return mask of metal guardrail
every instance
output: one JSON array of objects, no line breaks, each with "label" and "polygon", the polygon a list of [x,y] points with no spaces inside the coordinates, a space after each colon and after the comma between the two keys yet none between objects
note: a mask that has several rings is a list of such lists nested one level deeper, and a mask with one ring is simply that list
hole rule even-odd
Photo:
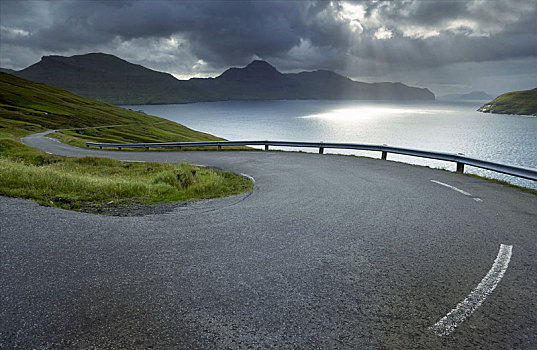
[{"label": "metal guardrail", "polygon": [[313,148],[318,148],[320,154],[323,154],[325,148],[338,149],[346,149],[372,151],[377,151],[381,152],[381,159],[386,160],[389,153],[454,162],[457,164],[456,172],[464,173],[464,166],[467,165],[536,181],[537,181],[537,169],[525,168],[487,161],[468,157],[458,154],[447,153],[413,149],[394,147],[383,145],[379,145],[343,143],[305,142],[283,141],[273,141],[265,140],[263,141],[219,141],[197,142],[179,142],[157,143],[100,143],[86,142],[87,147],[94,146],[102,149],[103,147],[132,148],[158,148],[175,147],[179,148],[186,147],[194,147],[217,146],[219,150],[223,146],[264,146],[265,151],[269,151],[269,146]]}]

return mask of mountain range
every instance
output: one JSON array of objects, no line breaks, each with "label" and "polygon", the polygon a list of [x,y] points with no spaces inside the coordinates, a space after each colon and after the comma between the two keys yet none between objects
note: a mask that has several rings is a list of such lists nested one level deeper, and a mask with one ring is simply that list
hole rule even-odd
[{"label": "mountain range", "polygon": [[387,100],[435,100],[434,94],[425,88],[411,87],[401,83],[367,83],[355,81],[331,71],[323,70],[295,73],[281,73],[266,61],[256,60],[242,68],[231,68],[214,78],[194,78],[187,80],[179,80],[170,74],[156,71],[131,63],[112,55],[99,53],[71,56],[45,56],[38,62],[22,70],[9,73],[26,79],[58,87],[95,100],[116,104],[156,104],[232,100],[322,99]]}]

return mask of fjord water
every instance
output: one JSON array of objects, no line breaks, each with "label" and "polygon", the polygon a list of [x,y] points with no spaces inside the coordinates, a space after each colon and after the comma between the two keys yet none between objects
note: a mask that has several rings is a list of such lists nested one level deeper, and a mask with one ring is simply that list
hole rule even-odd
[{"label": "fjord water", "polygon": [[[386,144],[392,146],[463,154],[470,157],[537,169],[537,118],[511,115],[487,114],[475,111],[486,101],[442,101],[398,102],[282,100],[276,101],[234,101],[165,105],[122,106],[175,121],[196,130],[210,133],[231,140],[265,140],[343,142],[378,144]],[[455,165],[450,163],[404,156],[388,155],[389,159],[453,170]],[[473,168],[467,167],[469,172],[501,179],[527,187],[537,188],[534,182]],[[379,152],[359,152],[347,150],[326,150],[326,153],[358,154],[379,158]],[[316,148],[303,151],[316,152]]]}]

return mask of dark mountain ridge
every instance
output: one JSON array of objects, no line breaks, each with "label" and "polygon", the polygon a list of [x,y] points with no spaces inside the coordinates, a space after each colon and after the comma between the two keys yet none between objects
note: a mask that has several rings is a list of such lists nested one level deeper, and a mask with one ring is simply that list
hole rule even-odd
[{"label": "dark mountain ridge", "polygon": [[101,101],[121,103],[125,102],[140,103],[146,103],[162,89],[175,89],[178,80],[170,74],[154,71],[140,65],[132,64],[113,55],[98,53],[68,57],[58,56],[45,56],[37,63],[15,73],[14,75],[37,82],[62,88],[85,97]]},{"label": "dark mountain ridge", "polygon": [[331,71],[322,70],[296,73],[282,73],[265,61],[255,60],[243,68],[230,68],[215,78],[198,78],[187,80],[178,80],[170,74],[156,71],[126,61],[112,55],[99,53],[68,57],[58,56],[45,56],[37,63],[13,74],[26,79],[62,88],[86,97],[115,104],[139,104],[180,103],[229,100],[319,99],[393,100],[431,100],[436,97],[427,89],[411,87],[401,83],[366,83],[354,81]]}]

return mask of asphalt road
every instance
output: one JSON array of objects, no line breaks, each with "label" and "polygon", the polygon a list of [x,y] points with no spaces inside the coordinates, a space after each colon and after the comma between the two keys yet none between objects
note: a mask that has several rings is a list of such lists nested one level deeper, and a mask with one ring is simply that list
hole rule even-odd
[{"label": "asphalt road", "polygon": [[[254,193],[194,203],[166,214],[137,217],[106,217],[45,207],[30,201],[0,197],[1,242],[1,348],[182,349],[537,349],[537,196],[464,175],[386,161],[343,156],[276,152],[119,152],[73,148],[37,135],[25,139],[26,143],[52,153],[73,156],[96,155],[135,161],[184,162],[213,166],[255,177]],[[512,257],[495,289],[484,292],[486,299],[448,335],[439,336],[429,328],[461,303],[480,284],[494,264],[501,244],[512,246]]]}]

